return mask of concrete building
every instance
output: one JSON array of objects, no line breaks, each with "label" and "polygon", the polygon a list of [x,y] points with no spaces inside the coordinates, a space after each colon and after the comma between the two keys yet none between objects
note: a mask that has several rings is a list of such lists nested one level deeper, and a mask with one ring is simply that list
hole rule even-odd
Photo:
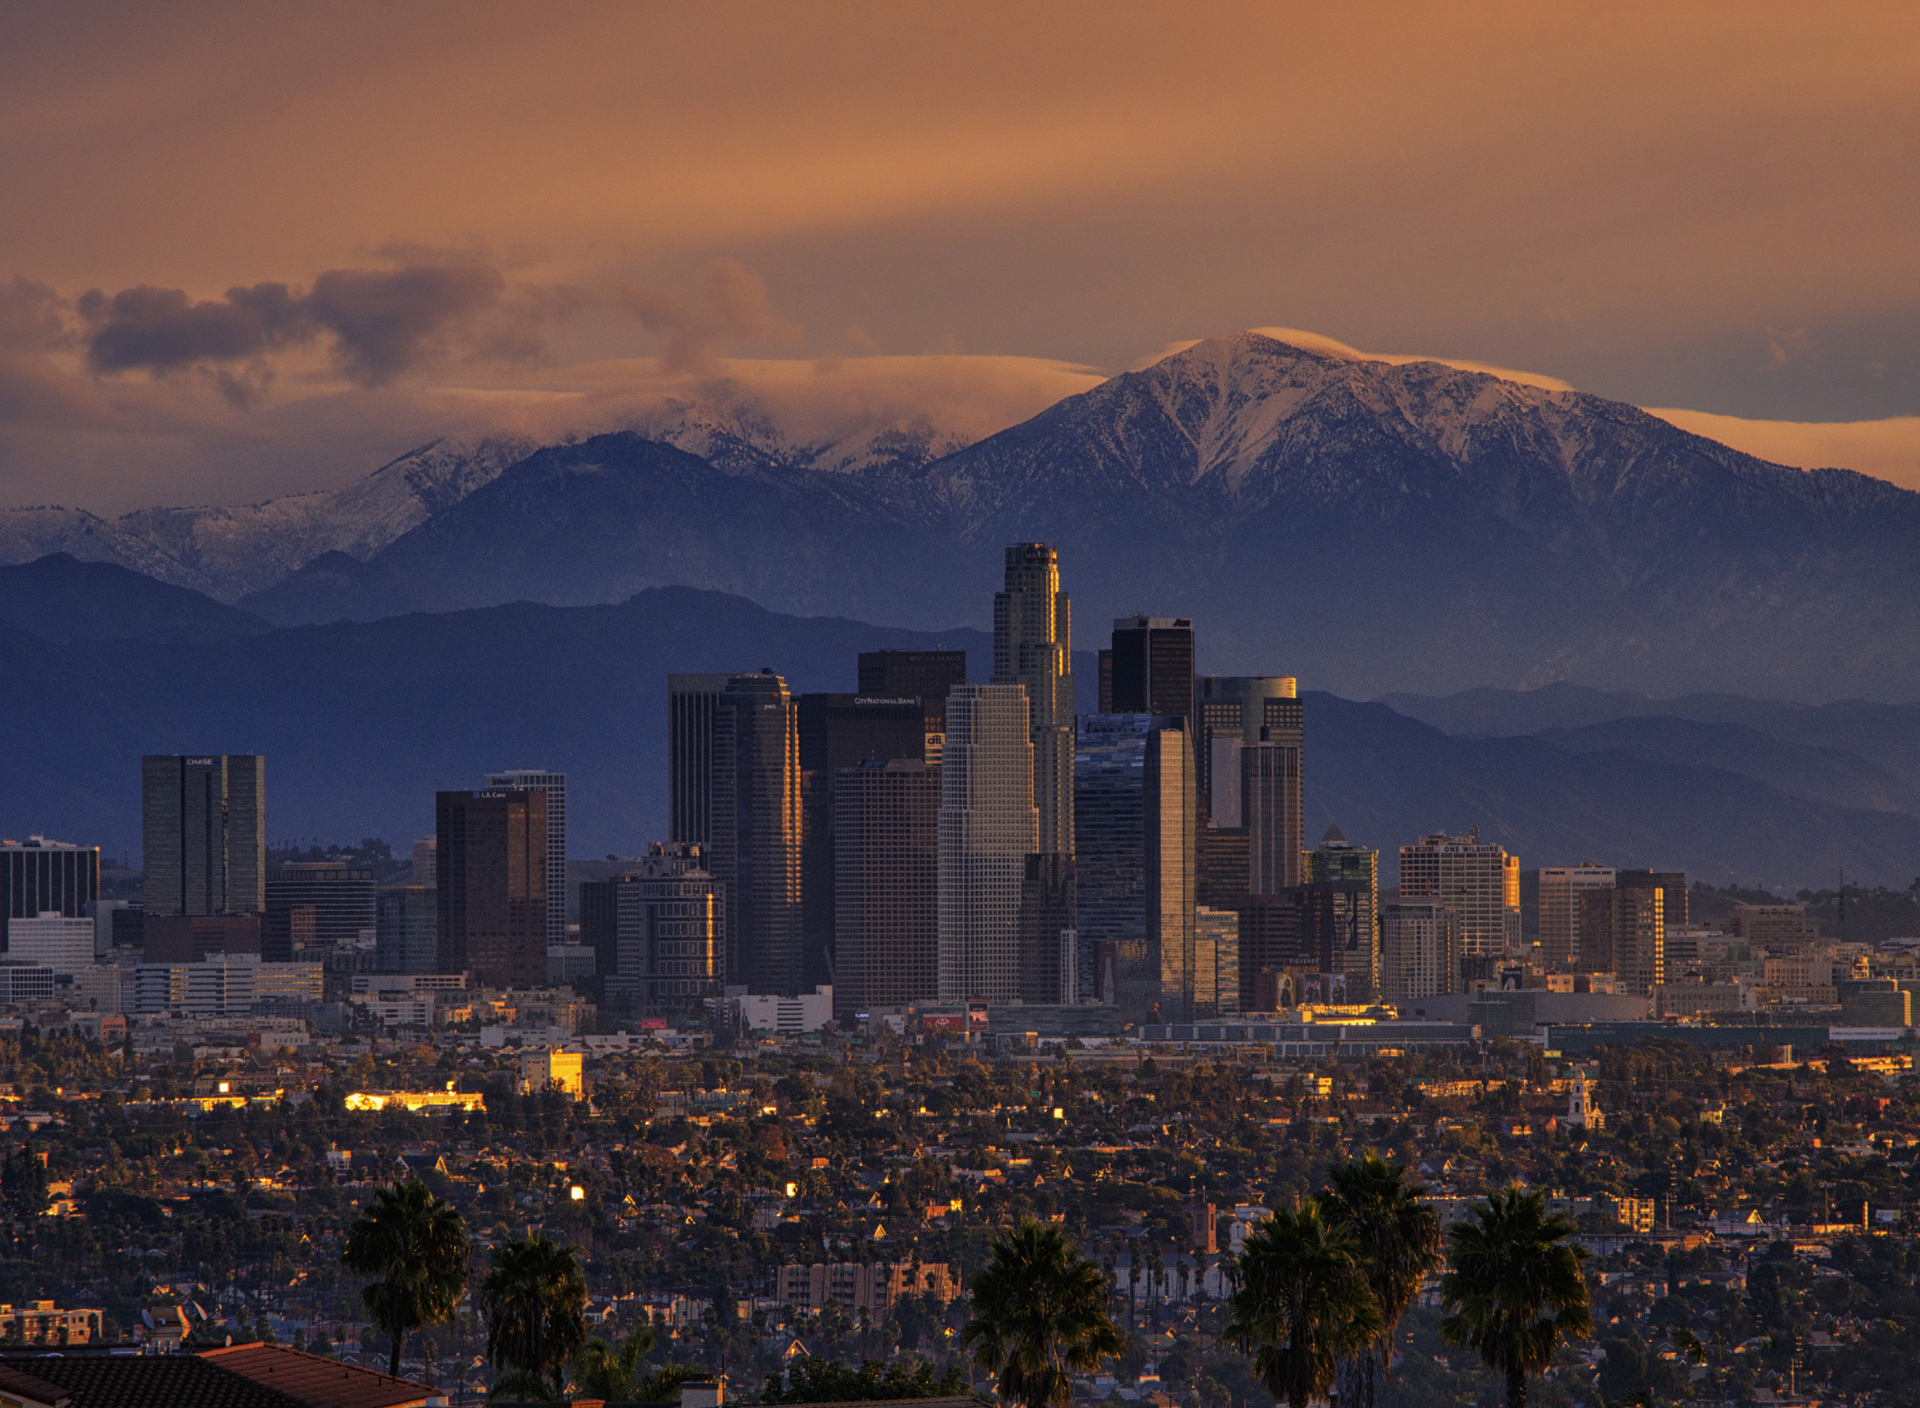
[{"label": "concrete building", "polygon": [[706,1002],[720,995],[725,971],[726,889],[704,865],[702,849],[694,843],[655,843],[626,873],[580,885],[581,943],[592,950],[601,1003],[614,1010],[646,1017],[689,1018],[702,1011]]},{"label": "concrete building", "polygon": [[773,994],[750,994],[740,990],[730,990],[727,997],[737,1024],[747,1031],[780,1035],[799,1035],[833,1025],[834,1015],[834,994],[831,985],[821,985],[811,993],[790,997]]},{"label": "concrete building", "polygon": [[47,911],[31,918],[17,918],[11,921],[7,958],[14,962],[52,967],[59,974],[72,975],[93,967],[95,960],[95,921],[89,918],[69,918],[56,911]]},{"label": "concrete building", "polygon": [[833,777],[835,832],[833,909],[837,950],[834,988],[837,1018],[844,1023],[875,1006],[892,1006],[936,998],[939,992],[938,845],[941,786],[941,770],[916,760],[870,761],[838,770]]},{"label": "concrete building", "polygon": [[931,1294],[944,1305],[961,1295],[960,1277],[945,1263],[900,1262],[889,1264],[788,1264],[780,1267],[776,1282],[778,1299],[800,1312],[816,1313],[832,1303],[851,1317],[865,1310],[874,1324],[882,1321],[898,1301]]},{"label": "concrete building", "polygon": [[495,789],[478,792],[438,792],[436,799],[437,835],[437,968],[470,973],[480,987],[531,988],[545,984],[547,935],[546,793],[542,790]]},{"label": "concrete building", "polygon": [[1579,951],[1581,893],[1590,890],[1613,890],[1616,871],[1612,868],[1583,863],[1573,867],[1543,867],[1538,871],[1539,894],[1539,937],[1543,959],[1556,964],[1575,964],[1583,961]]},{"label": "concrete building", "polygon": [[542,769],[518,769],[491,773],[486,776],[486,788],[490,790],[542,790],[546,795],[547,837],[546,853],[547,939],[548,944],[564,944],[567,940],[568,918],[568,889],[566,869],[566,774]]},{"label": "concrete building", "polygon": [[1026,857],[1038,851],[1038,818],[1034,798],[1034,728],[1024,686],[1016,682],[957,686],[948,697],[946,742],[941,771],[941,805],[937,820],[937,928],[939,997],[950,1002],[976,998],[1009,1002],[1018,996],[1020,914]]},{"label": "concrete building", "polygon": [[210,756],[149,755],[142,759],[143,856],[147,916],[261,915],[265,907],[264,758],[256,755]]},{"label": "concrete building", "polygon": [[1389,1003],[1400,1003],[1459,991],[1460,930],[1457,916],[1449,905],[1437,899],[1402,899],[1382,907],[1382,929],[1380,998]]},{"label": "concrete building", "polygon": [[1770,951],[1779,952],[1816,943],[1820,937],[1817,924],[1806,917],[1804,903],[1763,904],[1739,903],[1728,921],[1729,931],[1748,944],[1766,947]]},{"label": "concrete building", "polygon": [[133,1011],[143,1015],[164,1014],[222,1017],[250,1015],[258,1004],[317,1002],[324,998],[324,965],[315,964],[263,964],[257,954],[210,955],[196,963],[162,964],[145,963],[135,967]]},{"label": "concrete building", "polygon": [[1437,833],[1400,848],[1400,886],[1402,899],[1434,899],[1450,907],[1457,917],[1461,958],[1489,957],[1516,951],[1520,948],[1519,861],[1496,844],[1480,842],[1477,826],[1464,837]]},{"label": "concrete building", "polygon": [[1235,1019],[1242,1011],[1240,985],[1240,914],[1232,911],[1218,911],[1201,906],[1195,912],[1193,1021]]},{"label": "concrete building", "polygon": [[524,1052],[521,1057],[521,1085],[526,1092],[535,1093],[556,1089],[577,1098],[585,1094],[582,1053],[551,1049]]},{"label": "concrete building", "polygon": [[1197,787],[1212,821],[1222,827],[1241,827],[1239,749],[1261,741],[1263,734],[1271,741],[1297,747],[1303,745],[1303,714],[1294,677],[1202,676],[1195,679],[1195,706],[1199,720],[1195,738]]},{"label": "concrete building", "polygon": [[1057,550],[1050,544],[1024,543],[1006,547],[1004,588],[994,599],[994,685],[1024,687],[1029,716],[1034,804],[1037,817],[1037,839],[1030,852],[1071,853],[1074,843],[1074,697],[1070,598],[1060,587]]},{"label": "concrete building", "polygon": [[10,839],[0,841],[0,953],[7,952],[10,923],[15,919],[39,917],[51,913],[70,919],[87,915],[99,894],[100,848],[70,844],[35,835],[21,841]]},{"label": "concrete building", "polygon": [[1142,714],[1084,715],[1079,724],[1075,769],[1077,898],[1076,923],[1083,971],[1097,971],[1097,953],[1112,945],[1118,1001],[1124,1020],[1187,1020],[1194,999],[1195,809],[1191,739],[1184,719]]},{"label": "concrete building", "polygon": [[1246,830],[1250,872],[1249,887],[1250,894],[1271,894],[1300,885],[1303,879],[1303,827],[1302,748],[1295,742],[1275,739],[1268,735],[1239,749],[1241,792],[1240,818]]}]

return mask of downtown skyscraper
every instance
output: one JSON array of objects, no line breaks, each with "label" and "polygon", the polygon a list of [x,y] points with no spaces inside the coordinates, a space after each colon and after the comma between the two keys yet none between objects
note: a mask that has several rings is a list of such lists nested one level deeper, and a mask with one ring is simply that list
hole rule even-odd
[{"label": "downtown skyscraper", "polygon": [[443,791],[436,794],[437,949],[440,972],[469,974],[474,983],[482,987],[527,988],[543,986],[547,976],[547,841],[546,794],[542,789]]},{"label": "downtown skyscraper", "polygon": [[220,756],[148,755],[142,760],[143,838],[146,907],[148,916],[185,916],[260,915],[265,907],[264,757],[253,755]]},{"label": "downtown skyscraper", "polygon": [[547,855],[547,943],[556,945],[567,943],[568,907],[566,864],[566,774],[542,769],[517,769],[487,774],[487,789],[524,790],[538,788],[545,792],[548,830]]},{"label": "downtown skyscraper", "polygon": [[707,869],[724,887],[726,982],[777,995],[796,996],[802,989],[805,967],[802,920],[802,794],[797,706],[782,677],[764,670],[757,674],[677,674],[669,676],[669,783],[670,841],[700,845]]},{"label": "downtown skyscraper", "polygon": [[947,732],[940,774],[940,807],[937,820],[937,913],[938,997],[950,1001],[978,998],[1003,1002],[1019,997],[1021,920],[1029,857],[1035,854],[1039,827],[1035,804],[1035,750],[1025,689],[1017,682],[953,687],[947,702]]},{"label": "downtown skyscraper", "polygon": [[1045,854],[1067,854],[1073,851],[1074,689],[1072,671],[1070,597],[1060,589],[1057,549],[1050,544],[1024,543],[1006,547],[1004,589],[994,597],[994,684],[1024,686],[1029,712],[1029,733],[1033,755],[1033,802],[1038,815],[1037,843],[1030,850]]}]

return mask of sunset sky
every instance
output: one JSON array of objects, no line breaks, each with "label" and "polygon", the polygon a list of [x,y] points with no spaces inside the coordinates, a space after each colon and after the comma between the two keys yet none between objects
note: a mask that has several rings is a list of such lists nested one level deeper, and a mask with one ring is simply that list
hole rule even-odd
[{"label": "sunset sky", "polygon": [[931,404],[978,434],[1188,339],[1263,325],[1306,329],[1361,349],[1517,367],[1636,404],[1700,412],[1690,427],[1796,463],[1840,463],[1920,484],[1920,7],[1775,5],[451,5],[385,5],[14,6],[0,13],[0,506],[59,502],[112,512],[149,503],[247,500],[340,483],[441,430],[558,423],[571,403],[611,406],[648,385],[696,384],[732,359],[798,359],[844,403]]}]

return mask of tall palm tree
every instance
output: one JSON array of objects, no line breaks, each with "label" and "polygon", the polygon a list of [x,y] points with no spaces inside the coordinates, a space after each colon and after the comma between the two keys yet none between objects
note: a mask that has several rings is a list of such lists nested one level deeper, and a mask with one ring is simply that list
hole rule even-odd
[{"label": "tall palm tree", "polygon": [[986,1264],[969,1282],[974,1314],[962,1329],[962,1340],[985,1369],[996,1374],[999,1397],[1032,1408],[1065,1408],[1072,1398],[1071,1374],[1093,1372],[1103,1361],[1124,1351],[1124,1339],[1108,1313],[1109,1283],[1094,1263],[1080,1255],[1057,1225],[1042,1226],[1029,1220],[995,1241]]},{"label": "tall palm tree", "polygon": [[1318,1201],[1309,1197],[1261,1222],[1249,1233],[1236,1270],[1236,1288],[1229,1300],[1225,1338],[1254,1358],[1254,1369],[1274,1396],[1297,1408],[1329,1393],[1339,1359],[1365,1352],[1381,1331],[1381,1318],[1360,1259],[1360,1247],[1351,1234],[1327,1220]]},{"label": "tall palm tree", "polygon": [[488,1322],[487,1357],[496,1370],[508,1370],[515,1391],[526,1393],[538,1378],[557,1398],[561,1367],[585,1340],[586,1283],[573,1248],[531,1234],[524,1239],[510,1241],[492,1250],[491,1267],[481,1286],[480,1301]]},{"label": "tall palm tree", "polygon": [[1476,1350],[1488,1367],[1506,1378],[1508,1408],[1525,1408],[1527,1377],[1549,1366],[1562,1339],[1589,1336],[1592,1328],[1588,1291],[1581,1271],[1585,1250],[1566,1241],[1577,1229],[1569,1218],[1548,1214],[1542,1193],[1513,1185],[1492,1194],[1473,1222],[1458,1224],[1449,1231],[1449,1267],[1440,1284],[1444,1310],[1449,1311],[1438,1327],[1444,1341]]},{"label": "tall palm tree", "polygon": [[451,1319],[467,1282],[468,1236],[458,1210],[432,1194],[417,1177],[389,1189],[380,1191],[352,1224],[342,1254],[342,1264],[355,1273],[380,1277],[362,1290],[362,1300],[374,1324],[391,1336],[390,1374],[398,1378],[402,1349],[408,1332]]},{"label": "tall palm tree", "polygon": [[1426,1276],[1439,1268],[1441,1239],[1437,1213],[1420,1200],[1426,1187],[1409,1179],[1405,1168],[1370,1154],[1329,1169],[1330,1189],[1323,1199],[1326,1215],[1356,1240],[1363,1269],[1373,1294],[1383,1327],[1366,1354],[1352,1356],[1342,1402],[1374,1408],[1378,1380],[1389,1364],[1394,1330],[1415,1299]]}]

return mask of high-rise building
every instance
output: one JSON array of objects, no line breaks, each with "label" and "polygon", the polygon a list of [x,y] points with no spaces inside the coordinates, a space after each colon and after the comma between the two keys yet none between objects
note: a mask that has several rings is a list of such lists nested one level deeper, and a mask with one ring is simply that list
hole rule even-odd
[{"label": "high-rise building", "polygon": [[1241,780],[1241,818],[1246,830],[1250,870],[1249,889],[1252,894],[1274,893],[1301,884],[1303,863],[1303,802],[1300,743],[1263,737],[1259,741],[1246,744],[1239,749]]},{"label": "high-rise building", "polygon": [[1242,918],[1239,913],[1198,907],[1195,916],[1194,999],[1193,1020],[1230,1019],[1241,1015],[1239,939]]},{"label": "high-rise building", "polygon": [[1611,894],[1613,963],[1611,968],[1627,991],[1636,996],[1652,996],[1655,985],[1665,982],[1664,933],[1664,887],[1659,884],[1619,884]]},{"label": "high-rise building", "polygon": [[1134,616],[1116,619],[1113,624],[1111,654],[1111,704],[1104,713],[1138,713],[1194,719],[1194,628],[1190,618]]},{"label": "high-rise building", "polygon": [[1033,726],[1024,687],[1016,682],[956,686],[948,696],[946,741],[941,769],[941,803],[937,823],[937,913],[938,989],[941,1000],[985,999],[1004,1002],[1018,997],[1020,915],[1027,857],[1037,852],[1038,825],[1035,802]]},{"label": "high-rise building", "polygon": [[1031,1004],[1074,1004],[1080,1001],[1080,975],[1084,967],[1077,932],[1077,863],[1073,854],[1037,853],[1026,857],[1023,879],[1019,935],[1019,994],[1022,1001]]},{"label": "high-rise building", "polygon": [[402,886],[382,886],[375,891],[376,966],[379,972],[390,974],[430,974],[438,971],[438,891],[435,885],[417,884]]},{"label": "high-rise building", "polygon": [[42,836],[29,836],[25,842],[9,839],[0,842],[0,953],[8,950],[9,925],[12,919],[34,918],[50,912],[71,920],[90,914],[88,906],[99,898],[100,849],[49,840]]},{"label": "high-rise building", "polygon": [[566,944],[568,923],[566,825],[566,774],[539,769],[518,769],[487,774],[487,789],[526,790],[537,788],[546,793],[548,835],[547,844],[547,943]]},{"label": "high-rise building", "polygon": [[1584,863],[1576,867],[1542,867],[1539,872],[1539,935],[1542,958],[1556,964],[1584,963],[1580,948],[1580,894],[1589,890],[1609,891],[1614,887],[1616,872],[1611,868]]},{"label": "high-rise building", "polygon": [[833,774],[835,836],[834,867],[834,909],[837,946],[833,987],[836,1018],[846,1023],[870,1009],[933,999],[939,997],[938,841],[941,794],[941,770],[913,760],[875,760],[840,769]]},{"label": "high-rise building", "polygon": [[966,652],[954,650],[910,651],[888,649],[859,653],[857,686],[860,696],[885,699],[918,698],[922,705],[925,735],[922,757],[929,766],[938,766],[944,738],[946,701],[952,686],[966,682]]},{"label": "high-rise building", "polygon": [[438,969],[445,973],[468,972],[479,986],[505,988],[544,986],[547,968],[547,846],[546,795],[543,790],[490,789],[482,791],[444,791],[436,794]]},{"label": "high-rise building", "polygon": [[1685,872],[1661,872],[1648,869],[1616,869],[1616,885],[1622,888],[1659,888],[1663,894],[1662,909],[1664,924],[1673,927],[1685,927],[1688,923],[1688,892]]},{"label": "high-rise building", "polygon": [[[802,796],[802,930],[804,950],[803,980],[808,987],[832,983],[838,993],[835,903],[836,789],[838,772],[871,760],[924,762],[926,739],[923,706],[917,697],[894,698],[844,694],[809,694],[796,697]],[[939,703],[944,717],[944,696]]]},{"label": "high-rise building", "polygon": [[687,1019],[700,1013],[706,1000],[720,996],[724,971],[725,889],[703,865],[704,857],[697,843],[655,843],[626,873],[581,884],[581,943],[592,949],[603,1004],[644,1017]]},{"label": "high-rise building", "polygon": [[1436,899],[1405,899],[1383,905],[1380,998],[1388,1003],[1402,1003],[1459,991],[1459,927],[1456,915],[1448,904]]},{"label": "high-rise building", "polygon": [[1518,857],[1510,856],[1497,844],[1480,842],[1477,827],[1460,838],[1440,832],[1400,848],[1400,888],[1403,899],[1436,898],[1453,909],[1459,926],[1462,959],[1493,957],[1519,949],[1520,930]]},{"label": "high-rise building", "polygon": [[1248,896],[1240,908],[1239,963],[1242,1010],[1273,1010],[1258,1002],[1262,975],[1300,968],[1320,969],[1316,958],[1309,958],[1308,916],[1305,892],[1298,887],[1276,893]]},{"label": "high-rise building", "polygon": [[1378,993],[1379,953],[1378,851],[1351,845],[1337,826],[1329,826],[1318,848],[1306,855],[1306,881],[1309,888],[1326,895],[1333,950],[1338,956],[1325,971],[1344,973],[1350,1002],[1369,1000]]},{"label": "high-rise building", "polygon": [[412,849],[412,884],[431,886],[437,882],[437,836],[415,839]]},{"label": "high-rise building", "polygon": [[[342,950],[359,946],[365,931],[376,928],[373,870],[344,862],[292,862],[281,867],[267,878],[260,950],[264,962],[325,961],[316,955],[299,958],[299,949]],[[295,942],[295,929],[300,929],[300,943]]]},{"label": "high-rise building", "polygon": [[260,915],[265,904],[264,758],[256,755],[212,756],[149,755],[143,758],[143,858],[147,916]]},{"label": "high-rise building", "polygon": [[1193,1008],[1195,891],[1193,763],[1185,719],[1141,714],[1089,715],[1080,719],[1075,768],[1075,848],[1078,877],[1076,925],[1085,971],[1098,972],[1097,953],[1102,945],[1114,944],[1118,1000],[1124,1020],[1185,1021]]},{"label": "high-rise building", "polygon": [[802,921],[802,803],[797,710],[782,678],[769,670],[754,675],[670,675],[670,841],[701,845],[705,867],[725,889],[723,951],[728,981],[789,998],[801,992],[805,968]]},{"label": "high-rise building", "polygon": [[1246,824],[1240,814],[1240,768],[1237,755],[1239,748],[1263,740],[1300,747],[1303,741],[1302,707],[1294,677],[1206,676],[1194,681],[1198,725],[1195,731],[1196,764],[1201,798],[1214,825],[1237,828]]},{"label": "high-rise building", "polygon": [[1057,550],[1049,544],[1025,543],[1006,547],[1004,590],[996,595],[994,605],[994,684],[1024,686],[1028,705],[1033,756],[1033,797],[1038,817],[1038,840],[1030,852],[1071,853],[1074,843],[1073,769],[1075,751],[1070,599],[1060,588]]}]

